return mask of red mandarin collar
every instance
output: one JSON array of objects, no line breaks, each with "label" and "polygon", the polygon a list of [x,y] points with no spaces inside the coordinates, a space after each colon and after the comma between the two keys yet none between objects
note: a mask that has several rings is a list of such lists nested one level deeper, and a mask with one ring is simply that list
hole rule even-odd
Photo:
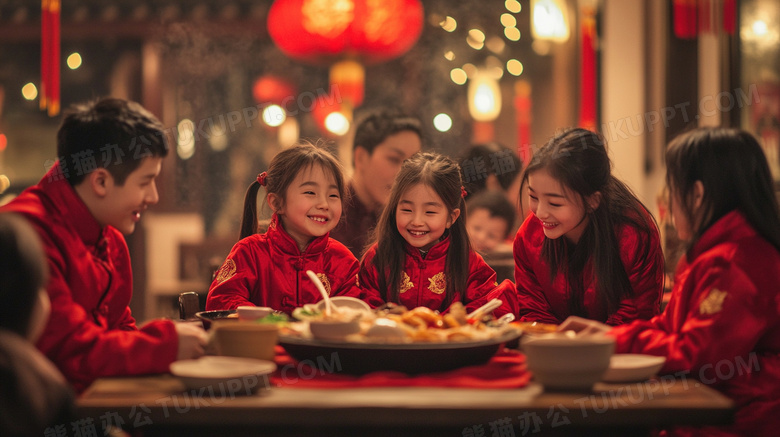
[{"label": "red mandarin collar", "polygon": [[405,243],[406,252],[414,259],[419,262],[425,261],[429,261],[443,257],[446,257],[449,246],[450,239],[449,234],[443,239],[430,248],[423,260],[423,258],[420,249],[413,246],[406,242]]},{"label": "red mandarin collar", "polygon": [[[289,255],[298,256],[302,255],[295,240],[289,235],[283,227],[279,218],[275,212],[271,219],[268,229],[265,234],[268,239],[274,246],[284,253]],[[324,235],[313,239],[308,245],[304,251],[307,256],[316,254],[320,254],[326,250],[329,242],[329,234]]]},{"label": "red mandarin collar", "polygon": [[97,246],[98,242],[105,239],[104,230],[89,210],[86,205],[74,189],[65,178],[62,172],[59,161],[57,161],[38,184],[48,199],[63,216],[69,218],[69,225],[74,229],[86,246],[91,247]]}]

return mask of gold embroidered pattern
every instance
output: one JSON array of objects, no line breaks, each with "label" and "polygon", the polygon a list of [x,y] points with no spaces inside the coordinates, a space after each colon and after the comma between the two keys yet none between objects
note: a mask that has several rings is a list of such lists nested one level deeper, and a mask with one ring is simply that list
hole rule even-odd
[{"label": "gold embroidered pattern", "polygon": [[326,292],[327,292],[329,296],[331,293],[331,286],[327,277],[324,273],[317,273],[316,275],[321,282],[322,282]]},{"label": "gold embroidered pattern", "polygon": [[446,288],[446,280],[445,276],[443,272],[440,272],[428,279],[430,283],[428,289],[432,292],[436,294],[441,294],[445,292]]},{"label": "gold embroidered pattern", "polygon": [[399,288],[400,288],[398,292],[403,293],[410,289],[414,287],[414,285],[411,281],[410,278],[406,272],[403,272],[402,282]]},{"label": "gold embroidered pattern", "polygon": [[217,284],[220,284],[231,278],[235,275],[236,271],[236,266],[235,262],[231,259],[227,259],[220,268],[217,272],[216,277]]},{"label": "gold embroidered pattern", "polygon": [[355,279],[355,283],[357,287],[360,287],[359,276],[359,274],[356,274]]},{"label": "gold embroidered pattern", "polygon": [[708,315],[715,314],[721,311],[723,307],[723,303],[727,295],[727,291],[721,291],[717,289],[712,289],[707,297],[701,302],[700,307],[700,313],[704,315]]}]

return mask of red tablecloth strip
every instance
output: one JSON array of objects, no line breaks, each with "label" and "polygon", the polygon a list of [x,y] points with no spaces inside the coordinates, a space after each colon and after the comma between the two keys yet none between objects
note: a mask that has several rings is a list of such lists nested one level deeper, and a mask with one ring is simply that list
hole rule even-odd
[{"label": "red tablecloth strip", "polygon": [[517,388],[525,386],[531,380],[531,375],[526,366],[524,355],[517,351],[508,349],[499,352],[485,365],[470,366],[446,372],[412,375],[392,371],[378,371],[359,376],[324,371],[294,360],[282,349],[278,349],[275,361],[278,367],[270,378],[272,386],[296,388],[335,388],[415,386],[498,389],[503,388]]}]

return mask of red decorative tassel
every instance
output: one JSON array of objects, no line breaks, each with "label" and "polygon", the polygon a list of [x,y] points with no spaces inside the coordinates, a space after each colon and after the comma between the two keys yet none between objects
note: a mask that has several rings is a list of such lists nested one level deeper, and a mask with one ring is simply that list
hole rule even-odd
[{"label": "red decorative tassel", "polygon": [[597,83],[596,56],[594,44],[596,22],[592,11],[588,10],[583,10],[583,17],[581,27],[581,71],[579,121],[579,126],[586,129],[595,130],[596,126],[597,113]]},{"label": "red decorative tassel", "polygon": [[60,0],[42,0],[41,21],[41,80],[39,106],[41,110],[46,109],[49,116],[55,116],[59,114],[60,106],[60,32]]},{"label": "red decorative tassel", "polygon": [[737,16],[737,0],[724,0],[723,13],[723,27],[724,31],[731,35],[735,33],[736,28]]},{"label": "red decorative tassel", "polygon": [[526,80],[519,80],[515,85],[515,94],[514,103],[516,114],[516,121],[518,132],[518,154],[524,166],[527,166],[530,161],[532,156],[531,143],[531,132],[530,128],[532,119],[531,109],[532,111],[531,86]]},{"label": "red decorative tassel", "polygon": [[697,34],[697,7],[696,0],[674,0],[673,5],[674,32],[677,37],[683,39],[688,39],[695,38]]},{"label": "red decorative tassel", "polygon": [[41,74],[39,100],[39,106],[42,111],[47,108],[50,69],[49,65],[50,55],[50,45],[51,41],[49,37],[50,25],[49,4],[51,0],[42,0],[41,17]]},{"label": "red decorative tassel", "polygon": [[59,114],[60,110],[60,22],[61,0],[50,0],[50,20],[51,30],[50,35],[51,39],[50,64],[50,84],[49,95],[47,105],[49,116],[55,116]]}]

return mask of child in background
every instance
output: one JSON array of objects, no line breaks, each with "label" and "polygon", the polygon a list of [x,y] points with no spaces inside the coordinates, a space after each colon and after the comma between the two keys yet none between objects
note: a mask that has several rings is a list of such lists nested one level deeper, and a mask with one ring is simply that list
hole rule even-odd
[{"label": "child in background", "polygon": [[50,300],[44,288],[47,281],[47,265],[39,239],[30,226],[20,216],[4,212],[0,218],[0,299],[3,303],[0,307],[0,429],[8,435],[19,436],[43,435],[46,429],[58,425],[70,423],[74,397],[64,377],[48,359],[36,349],[33,343],[37,341],[45,326],[50,313]]},{"label": "child in background", "polygon": [[[496,287],[496,274],[470,246],[465,223],[465,206],[459,166],[447,157],[432,153],[420,153],[405,161],[393,186],[389,202],[380,219],[377,229],[377,242],[368,249],[361,263],[359,282],[366,292],[370,304],[375,306],[389,301],[411,308],[422,306],[444,312],[454,302],[461,301],[468,310],[473,310],[487,302]],[[503,307],[495,312],[499,315],[511,311],[506,301]]]},{"label": "child in background", "polygon": [[673,430],[670,435],[768,436],[776,434],[780,427],[780,344],[780,218],[771,175],[764,153],[755,138],[748,133],[732,129],[701,128],[679,136],[670,143],[666,151],[667,184],[670,189],[671,213],[679,238],[689,245],[678,265],[671,298],[664,313],[648,321],[639,321],[615,328],[609,333],[617,338],[616,352],[648,354],[667,357],[662,373],[683,373],[713,387],[734,399],[737,409],[734,424],[729,427]]},{"label": "child in background", "polygon": [[518,296],[520,320],[559,324],[572,314],[612,325],[618,325],[637,319],[648,319],[659,313],[663,282],[664,266],[658,230],[650,213],[625,185],[611,174],[611,164],[602,137],[585,129],[569,129],[557,135],[535,153],[523,176],[522,188],[527,185],[531,212],[519,230],[514,241],[515,275]]},{"label": "child in background", "polygon": [[[234,309],[243,305],[265,306],[291,314],[294,309],[308,303],[316,303],[323,298],[306,274],[307,269],[315,272],[331,295],[345,295],[360,297],[361,293],[356,284],[359,262],[344,245],[328,237],[329,233],[338,223],[342,213],[342,201],[345,189],[341,165],[330,153],[309,143],[302,143],[281,152],[274,157],[267,172],[262,172],[247,190],[240,240],[233,248],[212,282],[206,304],[208,310]],[[266,201],[274,212],[266,233],[257,234],[257,193],[261,185],[266,188]]]},{"label": "child in background", "polygon": [[487,253],[493,252],[505,245],[511,252],[511,247],[505,243],[512,231],[516,216],[514,206],[509,202],[503,193],[491,191],[486,191],[469,197],[466,203],[468,211],[467,229],[472,248],[484,256]]}]

